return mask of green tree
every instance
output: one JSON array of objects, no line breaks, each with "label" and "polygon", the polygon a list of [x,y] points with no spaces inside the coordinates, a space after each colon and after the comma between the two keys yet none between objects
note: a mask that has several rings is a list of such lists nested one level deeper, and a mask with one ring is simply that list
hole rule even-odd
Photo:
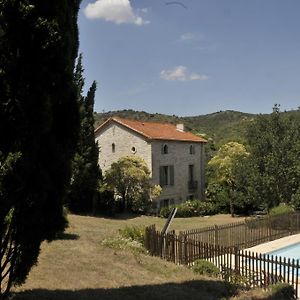
[{"label": "green tree", "polygon": [[261,115],[256,118],[249,127],[247,131],[247,141],[249,145],[249,149],[251,154],[250,158],[257,171],[258,178],[256,188],[259,192],[266,208],[268,209],[281,203],[288,203],[297,196],[300,184],[300,164],[299,160],[300,154],[300,122],[295,116],[280,112],[279,106],[276,104],[271,115]]},{"label": "green tree", "polygon": [[0,0],[0,151],[0,267],[1,271],[0,284],[0,299],[5,299],[12,285],[23,283],[32,266],[37,262],[41,242],[46,239],[50,240],[67,225],[63,212],[63,200],[70,177],[70,164],[73,156],[78,134],[78,108],[76,100],[76,86],[73,79],[73,71],[78,49],[77,17],[80,1],[54,0],[50,1],[28,0]]},{"label": "green tree", "polygon": [[134,156],[127,156],[121,158],[110,166],[112,167],[106,171],[104,180],[109,189],[114,191],[117,196],[121,197],[122,205],[122,209],[129,208],[136,212],[144,212],[148,210],[151,204],[151,199],[158,197],[161,190],[160,186],[152,186],[150,180],[150,172],[146,163],[142,158]]},{"label": "green tree", "polygon": [[80,53],[75,72],[75,81],[78,88],[78,101],[80,116],[80,124],[79,137],[72,165],[72,173],[71,182],[68,194],[68,202],[70,210],[77,213],[89,213],[95,210],[95,204],[99,186],[100,174],[100,170],[98,164],[98,147],[95,141],[94,126],[94,100],[96,89],[96,81],[93,82],[88,92],[86,97],[82,97],[82,89],[84,85],[82,61],[82,56]]},{"label": "green tree", "polygon": [[235,175],[235,170],[237,165],[242,164],[243,160],[250,154],[246,150],[245,146],[236,142],[229,142],[229,143],[222,145],[215,156],[208,162],[208,170],[210,174],[210,180],[208,188],[210,191],[215,190],[219,188],[220,192],[224,195],[228,197],[229,202],[230,212],[233,217],[234,213],[234,207],[238,192],[236,182],[237,184],[237,179]]}]

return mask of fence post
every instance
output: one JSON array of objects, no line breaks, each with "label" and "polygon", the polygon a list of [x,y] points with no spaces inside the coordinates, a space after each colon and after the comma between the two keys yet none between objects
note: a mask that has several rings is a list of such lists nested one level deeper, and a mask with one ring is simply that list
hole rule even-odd
[{"label": "fence post", "polygon": [[234,246],[234,264],[235,274],[238,274],[239,272],[239,261],[240,263],[239,255],[239,251],[237,246]]},{"label": "fence post", "polygon": [[184,246],[184,261],[185,265],[188,265],[188,250],[187,237],[188,236],[184,235],[184,242],[183,240]]},{"label": "fence post", "polygon": [[267,224],[268,228],[268,241],[272,240],[271,239],[271,218],[269,214],[268,214],[267,218],[267,222],[268,226]]},{"label": "fence post", "polygon": [[218,241],[218,226],[216,225],[214,225],[214,244],[215,246],[219,244]]}]

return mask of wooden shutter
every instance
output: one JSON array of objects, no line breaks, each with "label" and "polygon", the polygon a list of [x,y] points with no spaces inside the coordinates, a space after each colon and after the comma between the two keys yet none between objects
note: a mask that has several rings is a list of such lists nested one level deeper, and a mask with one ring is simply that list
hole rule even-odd
[{"label": "wooden shutter", "polygon": [[169,165],[170,179],[170,185],[173,186],[174,184],[174,167],[172,164],[170,167]]}]

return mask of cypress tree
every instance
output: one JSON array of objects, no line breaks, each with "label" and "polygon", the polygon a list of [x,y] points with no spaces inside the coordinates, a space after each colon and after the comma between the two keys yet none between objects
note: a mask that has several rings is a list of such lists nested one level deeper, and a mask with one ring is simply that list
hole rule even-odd
[{"label": "cypress tree", "polygon": [[93,82],[88,92],[86,97],[82,97],[82,90],[84,83],[82,61],[82,55],[80,55],[77,64],[75,74],[76,83],[78,87],[79,94],[78,95],[78,102],[80,110],[80,125],[79,136],[76,151],[72,165],[72,176],[70,188],[68,195],[69,209],[76,213],[89,213],[93,212],[97,195],[100,176],[100,172],[98,164],[98,155],[99,151],[96,142],[95,144],[94,123],[94,101],[96,89],[96,81]]},{"label": "cypress tree", "polygon": [[51,241],[57,233],[65,228],[66,220],[63,214],[63,201],[70,178],[71,164],[78,135],[78,119],[77,88],[74,82],[73,71],[78,49],[78,40],[77,17],[80,0],[54,0],[50,1],[30,0],[0,0],[0,197],[0,260],[1,264],[0,291],[0,299],[6,297],[12,285],[23,283],[32,266],[37,262],[41,242],[46,239]]}]

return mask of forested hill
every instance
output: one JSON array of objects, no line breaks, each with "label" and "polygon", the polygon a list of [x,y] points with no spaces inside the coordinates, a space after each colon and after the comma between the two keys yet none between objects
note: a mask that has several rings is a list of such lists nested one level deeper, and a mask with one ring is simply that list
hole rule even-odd
[{"label": "forested hill", "polygon": [[108,118],[114,116],[131,119],[158,122],[166,122],[175,124],[180,123],[184,123],[186,130],[198,134],[200,134],[207,138],[212,138],[217,145],[221,144],[230,140],[235,140],[242,141],[245,128],[245,124],[251,121],[256,115],[233,111],[222,111],[210,114],[188,117],[179,117],[175,115],[168,115],[156,113],[152,114],[143,111],[126,110],[112,111],[104,113],[99,113],[95,114],[96,127]]},{"label": "forested hill", "polygon": [[[244,140],[243,136],[247,125],[258,115],[228,110],[229,111],[224,111],[203,115],[187,117],[179,117],[175,115],[168,115],[156,113],[152,114],[143,111],[125,110],[120,111],[113,111],[102,113],[96,113],[95,116],[96,126],[97,126],[108,118],[114,116],[131,119],[158,122],[166,122],[175,124],[180,123],[184,123],[186,130],[194,133],[203,135],[206,139],[212,139],[217,147],[229,141],[234,141],[243,142]],[[300,118],[300,110],[296,111],[291,111],[285,113],[287,114],[299,114]]]}]

